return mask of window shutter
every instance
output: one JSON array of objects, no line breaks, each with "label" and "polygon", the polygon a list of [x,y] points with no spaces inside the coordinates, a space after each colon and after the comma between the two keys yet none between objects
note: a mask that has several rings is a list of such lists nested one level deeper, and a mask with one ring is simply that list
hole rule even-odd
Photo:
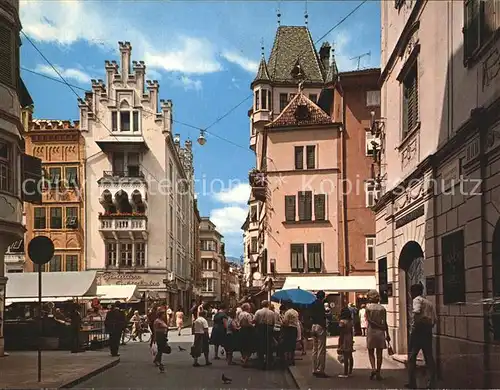
[{"label": "window shutter", "polygon": [[318,194],[314,196],[315,206],[314,204],[315,220],[321,221],[326,219],[325,210],[325,203],[326,195],[324,194]]},{"label": "window shutter", "polygon": [[481,1],[480,3],[481,9],[480,9],[482,17],[481,24],[481,44],[485,43],[495,32],[500,26],[500,15],[497,14],[500,12],[500,2],[497,0],[491,0],[487,1]]},{"label": "window shutter", "polygon": [[306,191],[305,194],[305,203],[304,207],[305,211],[305,220],[309,220],[308,221],[312,220],[312,192],[310,191]]},{"label": "window shutter", "polygon": [[298,193],[298,200],[299,204],[298,207],[299,221],[301,221],[305,220],[305,211],[306,213],[305,206],[306,196],[304,191],[303,193],[302,191]]},{"label": "window shutter", "polygon": [[303,245],[299,245],[297,246],[298,254],[298,259],[297,268],[301,271],[303,271],[305,266],[304,263],[304,247]]},{"label": "window shutter", "polygon": [[295,246],[293,245],[291,245],[291,270],[294,271],[298,269],[298,251],[297,251]]},{"label": "window shutter", "polygon": [[42,184],[43,179],[42,170],[42,163],[41,159],[26,154],[22,154],[22,200],[29,203],[38,204],[42,203]]},{"label": "window shutter", "polygon": [[303,146],[296,146],[295,149],[295,169],[303,169]]},{"label": "window shutter", "polygon": [[8,27],[4,25],[0,25],[0,82],[10,86],[14,86],[16,84],[14,78],[14,53],[15,55],[13,36],[13,31]]},{"label": "window shutter", "polygon": [[318,272],[320,272],[322,268],[321,249],[321,245],[318,244],[316,247],[315,258],[315,267]]},{"label": "window shutter", "polygon": [[465,53],[466,59],[470,58],[476,49],[479,45],[479,21],[480,17],[479,12],[479,0],[468,0],[465,4],[465,23],[464,30],[465,38],[464,36]]},{"label": "window shutter", "polygon": [[291,195],[293,196],[285,196],[285,220],[291,222],[291,221],[295,221],[296,209],[296,196]]},{"label": "window shutter", "polygon": [[316,149],[315,145],[308,145],[306,149],[307,149],[307,169],[314,169],[315,167],[315,149]]}]

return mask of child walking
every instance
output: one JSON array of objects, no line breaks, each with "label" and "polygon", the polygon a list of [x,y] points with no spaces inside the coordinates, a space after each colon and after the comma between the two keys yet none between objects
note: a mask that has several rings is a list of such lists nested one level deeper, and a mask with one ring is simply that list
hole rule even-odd
[{"label": "child walking", "polygon": [[343,357],[344,373],[338,376],[341,378],[348,378],[352,374],[353,370],[354,363],[353,356],[353,322],[351,313],[350,309],[346,307],[341,310],[340,316],[340,321],[339,323],[340,333],[338,345],[338,354]]}]

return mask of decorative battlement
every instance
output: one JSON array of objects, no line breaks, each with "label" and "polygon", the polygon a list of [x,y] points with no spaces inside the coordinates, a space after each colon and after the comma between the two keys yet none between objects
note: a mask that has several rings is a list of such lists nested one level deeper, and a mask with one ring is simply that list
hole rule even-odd
[{"label": "decorative battlement", "polygon": [[56,130],[70,130],[79,128],[79,121],[62,120],[40,119],[34,119],[32,122],[31,130],[49,130],[51,131]]}]

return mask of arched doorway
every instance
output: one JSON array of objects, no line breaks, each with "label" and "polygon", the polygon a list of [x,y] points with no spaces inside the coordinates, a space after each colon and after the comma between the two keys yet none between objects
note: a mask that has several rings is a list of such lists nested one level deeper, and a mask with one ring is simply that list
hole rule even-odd
[{"label": "arched doorway", "polygon": [[405,297],[407,334],[407,340],[409,340],[409,334],[413,308],[412,303],[412,299],[410,291],[410,287],[415,284],[421,283],[424,287],[424,295],[425,293],[425,289],[424,254],[420,244],[415,241],[409,241],[402,248],[399,258],[398,267],[405,272]]},{"label": "arched doorway", "polygon": [[[496,225],[494,231],[492,239],[492,281],[493,299],[500,299],[500,219]],[[500,340],[500,304],[495,304],[493,308],[492,319],[492,330],[495,341]]]}]

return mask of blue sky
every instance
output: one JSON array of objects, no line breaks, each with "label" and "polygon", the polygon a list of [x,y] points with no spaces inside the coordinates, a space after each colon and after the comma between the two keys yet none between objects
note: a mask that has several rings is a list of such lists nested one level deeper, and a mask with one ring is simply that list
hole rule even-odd
[{"label": "blue sky", "polygon": [[[205,128],[248,96],[259,59],[262,39],[268,59],[277,26],[277,1],[82,1],[30,0],[21,2],[21,20],[25,32],[52,64],[56,66],[69,83],[81,88],[89,87],[91,78],[104,78],[104,60],[118,60],[118,41],[130,41],[132,45],[132,59],[146,61],[148,78],[160,80],[160,98],[174,100],[174,120]],[[249,126],[247,111],[251,104],[250,99],[208,130],[208,142],[202,147],[195,143],[194,150],[199,206],[202,215],[211,217],[225,237],[228,255],[239,257],[242,252],[240,227],[246,215],[246,203],[249,189],[246,183],[248,171],[254,164],[254,155],[248,147]],[[358,63],[352,57],[371,52],[371,56],[362,58],[361,67],[377,67],[380,62],[380,2],[368,2],[323,40],[334,42],[336,59],[341,71],[355,69]],[[78,119],[76,96],[67,86],[23,70],[22,76],[35,102],[35,118]],[[358,5],[359,1],[308,1],[309,29],[315,41]],[[57,78],[52,69],[26,39],[22,39],[21,64],[24,68]],[[304,25],[305,1],[280,1],[281,25]],[[184,139],[197,139],[198,131],[176,122],[173,129]],[[85,92],[76,88],[81,97]]]}]

